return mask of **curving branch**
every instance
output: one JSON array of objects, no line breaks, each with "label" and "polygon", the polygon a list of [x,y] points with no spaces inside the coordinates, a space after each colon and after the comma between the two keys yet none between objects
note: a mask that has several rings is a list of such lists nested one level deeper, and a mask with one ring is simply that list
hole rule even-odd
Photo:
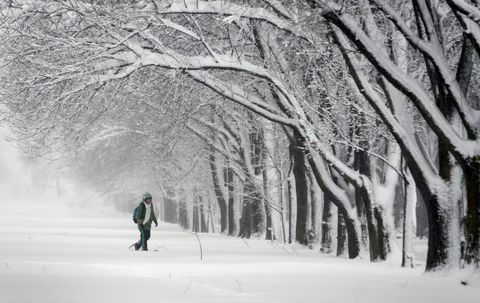
[{"label": "curving branch", "polygon": [[455,72],[451,70],[447,59],[443,53],[437,36],[435,32],[433,22],[428,14],[423,6],[420,6],[420,11],[425,15],[423,19],[430,37],[431,42],[427,42],[421,39],[414,33],[410,29],[403,19],[394,9],[384,2],[379,0],[371,0],[378,7],[382,10],[387,18],[390,19],[397,28],[411,44],[415,48],[420,51],[432,61],[439,72],[442,78],[444,84],[450,94],[465,127],[469,133],[478,138],[478,131],[477,126],[480,117],[478,111],[473,109],[467,102],[466,98],[456,78]]}]

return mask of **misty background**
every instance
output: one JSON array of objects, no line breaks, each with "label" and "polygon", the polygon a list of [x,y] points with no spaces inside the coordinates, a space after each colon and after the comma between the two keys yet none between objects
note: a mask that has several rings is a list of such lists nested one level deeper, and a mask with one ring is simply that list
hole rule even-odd
[{"label": "misty background", "polygon": [[14,136],[3,126],[0,131],[0,208],[3,214],[13,217],[27,214],[39,216],[55,216],[60,213],[75,212],[80,212],[90,209],[94,209],[102,213],[113,213],[113,206],[106,204],[106,199],[87,186],[75,181],[68,175],[68,171],[61,166],[65,164],[60,160],[54,161],[38,158],[32,159],[15,147]]}]

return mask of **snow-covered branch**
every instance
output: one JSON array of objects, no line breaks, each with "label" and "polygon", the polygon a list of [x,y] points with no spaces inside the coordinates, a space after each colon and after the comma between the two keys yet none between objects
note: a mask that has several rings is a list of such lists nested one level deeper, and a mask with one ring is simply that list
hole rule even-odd
[{"label": "snow-covered branch", "polygon": [[[283,18],[262,7],[257,7],[237,4],[229,1],[216,0],[212,1],[196,0],[185,0],[183,1],[177,1],[170,3],[155,1],[155,5],[149,4],[143,7],[142,11],[147,12],[154,12],[160,15],[179,14],[191,14],[198,15],[205,14],[226,16],[223,21],[227,23],[239,19],[245,18],[259,20],[267,22],[283,30],[312,43],[311,37],[305,29],[290,20]],[[287,11],[278,5],[274,5],[285,18]]]},{"label": "snow-covered branch", "polygon": [[[465,95],[456,79],[455,72],[451,70],[447,59],[443,53],[440,43],[435,32],[433,32],[434,26],[430,16],[424,17],[425,23],[429,24],[427,27],[430,32],[430,42],[426,42],[413,33],[398,13],[394,9],[384,2],[379,0],[373,0],[376,4],[395,25],[408,41],[416,48],[426,55],[434,63],[443,79],[443,82],[453,98],[454,103],[461,118],[468,131],[472,133],[477,133],[477,125],[480,119],[479,112],[468,105]],[[427,9],[420,4],[420,10],[424,15],[428,15]]]},{"label": "snow-covered branch", "polygon": [[422,87],[419,82],[404,72],[397,66],[383,53],[379,52],[375,42],[371,40],[349,15],[330,12],[324,16],[339,27],[362,52],[377,69],[393,84],[411,99],[417,107],[426,121],[432,129],[445,143],[451,147],[452,153],[461,158],[466,158],[480,153],[480,145],[473,141],[467,140],[461,137],[454,129],[444,116],[426,91]]},{"label": "snow-covered branch", "polygon": [[384,101],[368,81],[361,69],[361,65],[351,53],[349,44],[343,34],[338,30],[334,30],[335,36],[338,44],[342,51],[343,56],[360,91],[371,106],[375,108],[378,113],[389,128],[404,152],[412,159],[415,159],[414,163],[415,167],[412,169],[417,173],[424,175],[424,180],[431,180],[431,178],[435,178],[435,174],[431,169],[429,163],[425,159],[423,154],[419,149],[414,138],[413,139],[409,133],[408,134],[398,121],[391,111],[386,105]]}]

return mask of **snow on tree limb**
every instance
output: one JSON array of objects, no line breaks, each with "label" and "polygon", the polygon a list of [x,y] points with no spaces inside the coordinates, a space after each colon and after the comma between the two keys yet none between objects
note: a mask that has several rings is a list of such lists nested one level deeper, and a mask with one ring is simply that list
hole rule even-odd
[{"label": "snow on tree limb", "polygon": [[361,66],[354,56],[348,50],[350,47],[344,35],[338,30],[334,30],[335,36],[342,51],[342,53],[353,77],[358,86],[360,91],[371,105],[371,106],[375,108],[394,136],[404,152],[408,153],[411,159],[415,159],[414,164],[417,167],[414,167],[415,172],[424,175],[426,180],[433,180],[437,179],[435,172],[431,168],[428,161],[424,157],[423,153],[419,149],[414,139],[404,129],[382,99],[372,87],[373,86],[369,83],[360,67]]},{"label": "snow on tree limb", "polygon": [[[176,14],[208,14],[228,16],[261,20],[270,23],[278,28],[291,33],[312,43],[312,40],[308,33],[298,25],[289,20],[287,20],[272,13],[266,9],[261,7],[255,7],[243,5],[239,5],[232,2],[219,0],[210,1],[194,0],[185,0],[183,1],[177,1],[173,3],[158,3],[155,7],[155,12],[161,15]],[[145,9],[147,11],[154,8],[148,5]],[[281,13],[285,12],[283,9]]]},{"label": "snow on tree limb", "polygon": [[470,4],[463,0],[447,0],[447,1],[451,6],[456,8],[470,19],[477,23],[480,23],[480,9],[474,5]]},{"label": "snow on tree limb", "polygon": [[448,122],[427,92],[423,88],[420,83],[402,71],[386,56],[378,50],[377,44],[367,36],[364,31],[360,29],[351,16],[344,14],[329,13],[325,16],[340,28],[349,38],[362,52],[377,69],[393,84],[411,99],[420,111],[422,115],[434,132],[452,148],[452,153],[463,158],[467,158],[480,153],[480,146],[477,142],[464,139],[453,129],[452,125]]},{"label": "snow on tree limb", "polygon": [[[459,84],[456,79],[455,72],[451,70],[447,59],[444,55],[439,42],[434,31],[430,35],[431,42],[427,42],[421,39],[411,31],[403,19],[392,7],[380,0],[373,0],[376,4],[395,25],[398,29],[410,43],[413,46],[430,58],[435,65],[442,76],[445,86],[450,93],[466,128],[473,133],[477,133],[477,126],[480,120],[479,112],[468,105],[466,98]],[[428,27],[430,31],[434,30],[433,21],[424,17],[424,20],[430,20]],[[421,9],[422,12],[427,9]]]}]

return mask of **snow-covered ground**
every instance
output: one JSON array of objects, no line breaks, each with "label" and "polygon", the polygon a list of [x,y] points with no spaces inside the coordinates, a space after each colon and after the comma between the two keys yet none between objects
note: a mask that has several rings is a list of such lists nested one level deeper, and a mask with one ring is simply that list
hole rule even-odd
[{"label": "snow-covered ground", "polygon": [[23,205],[26,207],[1,207],[0,220],[0,303],[10,303],[127,302],[230,302],[339,302],[343,303],[354,302],[410,302],[479,302],[480,285],[473,283],[467,287],[460,285],[458,276],[452,275],[424,275],[421,267],[414,269],[402,269],[392,264],[379,263],[375,264],[362,260],[350,260],[320,255],[316,250],[294,249],[261,240],[246,240],[218,235],[199,234],[203,249],[203,260],[200,260],[200,252],[197,238],[193,234],[180,231],[175,225],[162,224],[153,231],[149,252],[134,252],[126,248],[137,239],[137,231],[128,214],[112,214],[82,210],[68,211],[59,206]]}]

